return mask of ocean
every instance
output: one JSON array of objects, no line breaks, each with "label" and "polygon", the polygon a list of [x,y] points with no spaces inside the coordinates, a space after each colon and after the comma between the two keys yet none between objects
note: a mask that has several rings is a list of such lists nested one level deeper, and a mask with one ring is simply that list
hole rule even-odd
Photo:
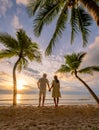
[{"label": "ocean", "polygon": [[[59,105],[78,105],[82,104],[80,105],[85,104],[96,104],[95,100],[91,96],[86,94],[87,95],[81,94],[83,95],[73,94],[62,94],[62,97],[60,98]],[[17,104],[20,105],[32,105],[37,106],[38,104],[38,94],[17,94]],[[0,106],[11,105],[12,105],[13,101],[13,95],[11,94],[0,94]],[[54,105],[53,101],[53,97],[52,99],[51,94],[47,93],[45,102],[45,106],[50,105]]]}]

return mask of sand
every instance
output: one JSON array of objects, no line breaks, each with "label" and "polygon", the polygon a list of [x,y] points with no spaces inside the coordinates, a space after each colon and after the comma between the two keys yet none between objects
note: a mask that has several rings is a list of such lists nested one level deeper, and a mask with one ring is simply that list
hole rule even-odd
[{"label": "sand", "polygon": [[[53,106],[38,107],[34,106],[18,106],[14,107],[10,106],[0,106],[0,130],[95,130],[99,130],[99,106],[97,105],[64,105],[56,108]],[[94,126],[94,129],[93,128]]]}]

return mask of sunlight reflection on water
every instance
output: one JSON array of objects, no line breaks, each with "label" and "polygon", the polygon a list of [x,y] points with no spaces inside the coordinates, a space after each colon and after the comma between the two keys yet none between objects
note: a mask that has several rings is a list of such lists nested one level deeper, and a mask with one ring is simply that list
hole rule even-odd
[{"label": "sunlight reflection on water", "polygon": [[[68,105],[72,104],[70,105],[74,104],[76,105],[79,104],[96,104],[94,100],[92,99],[94,98],[92,98],[87,95],[62,95],[62,98],[60,98],[60,105],[65,105],[66,103],[66,105],[70,104]],[[17,97],[17,104],[26,105],[38,105],[38,95],[36,94],[18,94]],[[0,97],[0,105],[12,105],[12,101],[13,95],[9,94],[1,94]],[[46,96],[45,105],[53,105],[53,100],[51,96],[51,94]]]},{"label": "sunlight reflection on water", "polygon": [[20,104],[21,103],[20,99],[21,101],[21,97],[22,95],[21,94],[17,94],[17,103]]}]

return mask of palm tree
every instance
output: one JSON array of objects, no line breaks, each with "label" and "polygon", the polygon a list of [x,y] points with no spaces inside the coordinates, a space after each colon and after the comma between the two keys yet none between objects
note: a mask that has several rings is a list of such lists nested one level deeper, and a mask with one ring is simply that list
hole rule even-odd
[{"label": "palm tree", "polygon": [[98,4],[99,0],[31,0],[28,5],[27,9],[30,16],[35,16],[34,19],[34,32],[36,36],[40,36],[42,30],[44,25],[49,25],[56,17],[57,19],[55,30],[50,41],[45,53],[47,55],[51,54],[53,47],[55,44],[58,38],[61,37],[61,36],[63,32],[67,27],[68,23],[68,21],[70,22],[71,30],[71,43],[73,43],[75,36],[80,32],[82,36],[83,43],[83,47],[84,45],[85,47],[88,42],[88,37],[90,33],[90,31],[89,27],[92,23],[92,19],[90,15],[87,13],[86,9],[88,9],[88,12],[93,16],[99,26],[99,8]]},{"label": "palm tree", "polygon": [[34,60],[38,62],[42,61],[41,60],[41,56],[38,45],[37,43],[33,42],[32,41],[27,35],[25,31],[23,29],[19,29],[16,34],[16,38],[12,37],[10,34],[6,33],[0,33],[0,41],[5,47],[5,49],[1,50],[0,51],[0,59],[5,58],[11,58],[15,56],[18,58],[14,65],[13,70],[13,105],[16,105],[17,103],[17,99],[16,101],[17,95],[17,85],[16,74],[16,70],[17,68],[20,72],[22,69],[23,68],[27,67],[28,63],[28,61],[32,61]]},{"label": "palm tree", "polygon": [[96,101],[99,105],[99,99],[96,95],[84,80],[81,79],[78,75],[78,73],[83,73],[92,74],[93,71],[99,71],[99,66],[91,66],[81,69],[79,69],[80,65],[82,62],[82,60],[86,54],[87,53],[82,52],[84,53],[76,53],[78,54],[74,53],[73,54],[64,56],[65,60],[65,64],[60,67],[57,72],[62,73],[70,73],[70,71],[72,75],[73,73],[77,79],[83,83],[93,97]]}]

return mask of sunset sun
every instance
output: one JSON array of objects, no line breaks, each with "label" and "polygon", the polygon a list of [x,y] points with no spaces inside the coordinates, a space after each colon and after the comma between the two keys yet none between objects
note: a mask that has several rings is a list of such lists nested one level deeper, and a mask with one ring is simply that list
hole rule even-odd
[{"label": "sunset sun", "polygon": [[24,85],[25,81],[23,79],[19,79],[21,80],[18,80],[17,86],[17,90],[23,90],[24,89]]}]

